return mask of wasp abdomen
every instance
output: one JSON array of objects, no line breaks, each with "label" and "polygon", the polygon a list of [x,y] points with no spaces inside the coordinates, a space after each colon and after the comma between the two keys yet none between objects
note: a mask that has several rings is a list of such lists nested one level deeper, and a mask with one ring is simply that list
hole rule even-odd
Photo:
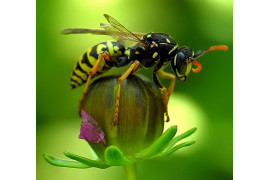
[{"label": "wasp abdomen", "polygon": [[102,60],[95,75],[91,76],[94,77],[103,73],[107,71],[112,67],[114,66],[114,62],[116,62],[119,56],[124,55],[125,49],[122,45],[116,42],[111,41],[107,41],[98,44],[88,49],[87,52],[82,55],[79,60],[75,65],[72,74],[70,81],[70,85],[72,89],[73,89],[85,83],[86,82],[88,77],[91,70],[94,66],[100,54],[104,53],[104,52],[108,54],[110,56],[111,60],[111,61]]}]

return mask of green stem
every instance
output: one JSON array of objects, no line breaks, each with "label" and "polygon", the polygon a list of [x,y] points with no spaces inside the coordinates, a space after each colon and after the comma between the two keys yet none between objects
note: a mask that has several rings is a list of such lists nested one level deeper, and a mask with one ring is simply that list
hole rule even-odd
[{"label": "green stem", "polygon": [[133,165],[125,165],[124,167],[127,178],[127,180],[137,180],[137,175],[136,164],[131,164]]}]

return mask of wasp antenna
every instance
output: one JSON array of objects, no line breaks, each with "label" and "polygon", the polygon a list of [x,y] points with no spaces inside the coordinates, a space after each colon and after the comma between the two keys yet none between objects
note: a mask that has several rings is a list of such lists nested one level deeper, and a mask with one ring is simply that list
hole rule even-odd
[{"label": "wasp antenna", "polygon": [[198,61],[194,60],[192,60],[192,62],[196,67],[197,68],[192,68],[192,71],[195,73],[199,73],[201,71],[202,67],[202,66]]},{"label": "wasp antenna", "polygon": [[201,56],[205,54],[207,52],[218,50],[227,51],[228,50],[228,46],[224,45],[215,45],[217,46],[212,46],[208,48],[205,50],[200,50],[195,53],[194,58],[195,59],[196,59]]},{"label": "wasp antenna", "polygon": [[212,46],[210,47],[206,50],[207,52],[212,51],[218,50],[227,51],[228,50],[228,46],[224,45],[215,45],[217,46]]}]

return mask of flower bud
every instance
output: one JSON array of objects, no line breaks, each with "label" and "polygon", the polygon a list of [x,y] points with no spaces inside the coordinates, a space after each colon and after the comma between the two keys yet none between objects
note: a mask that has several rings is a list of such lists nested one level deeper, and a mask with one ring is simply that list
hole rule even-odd
[{"label": "flower bud", "polygon": [[[127,156],[131,157],[133,155],[142,151],[148,147],[162,134],[164,125],[164,107],[160,90],[153,85],[150,81],[140,76],[131,75],[121,84],[118,124],[114,126],[112,124],[114,117],[116,100],[118,85],[118,80],[119,76],[112,76],[99,78],[90,85],[87,93],[82,103],[82,109],[91,116],[88,116],[98,124],[100,134],[104,132],[105,135],[102,141],[107,143],[104,147],[104,143],[94,143],[88,140],[88,142],[92,148],[101,159],[103,159],[105,148],[112,145],[116,146]],[[84,137],[81,133],[80,137]],[[82,138],[86,140],[88,138]]]}]

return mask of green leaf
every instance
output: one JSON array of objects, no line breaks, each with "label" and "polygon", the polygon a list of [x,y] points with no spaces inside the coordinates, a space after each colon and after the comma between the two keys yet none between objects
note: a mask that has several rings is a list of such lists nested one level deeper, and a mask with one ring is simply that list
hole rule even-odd
[{"label": "green leaf", "polygon": [[105,159],[108,165],[122,166],[130,164],[133,164],[136,163],[131,160],[125,157],[123,154],[117,147],[113,146],[109,146],[105,151]]},{"label": "green leaf", "polygon": [[84,164],[79,162],[73,161],[64,160],[60,159],[47,155],[44,154],[43,156],[46,161],[52,165],[62,167],[78,168],[91,168],[91,166]]},{"label": "green leaf", "polygon": [[196,127],[193,128],[185,132],[180,135],[179,135],[171,140],[171,141],[168,145],[163,151],[164,152],[165,152],[172,148],[176,143],[185,138],[193,134],[197,129]]},{"label": "green leaf", "polygon": [[87,158],[77,155],[73,154],[69,152],[64,152],[64,155],[72,159],[80,162],[89,166],[103,169],[108,168],[109,166],[105,164],[106,163],[99,160],[91,160]]},{"label": "green leaf", "polygon": [[177,131],[177,126],[172,126],[165,132],[149,147],[142,153],[137,154],[137,158],[150,158],[150,157],[155,155],[162,151],[167,145],[175,135]]},{"label": "green leaf", "polygon": [[159,154],[156,156],[155,155],[155,159],[157,157],[161,157],[168,156],[181,148],[189,146],[195,143],[195,141],[187,141],[189,142],[182,143],[172,148],[165,152],[163,152]]}]

